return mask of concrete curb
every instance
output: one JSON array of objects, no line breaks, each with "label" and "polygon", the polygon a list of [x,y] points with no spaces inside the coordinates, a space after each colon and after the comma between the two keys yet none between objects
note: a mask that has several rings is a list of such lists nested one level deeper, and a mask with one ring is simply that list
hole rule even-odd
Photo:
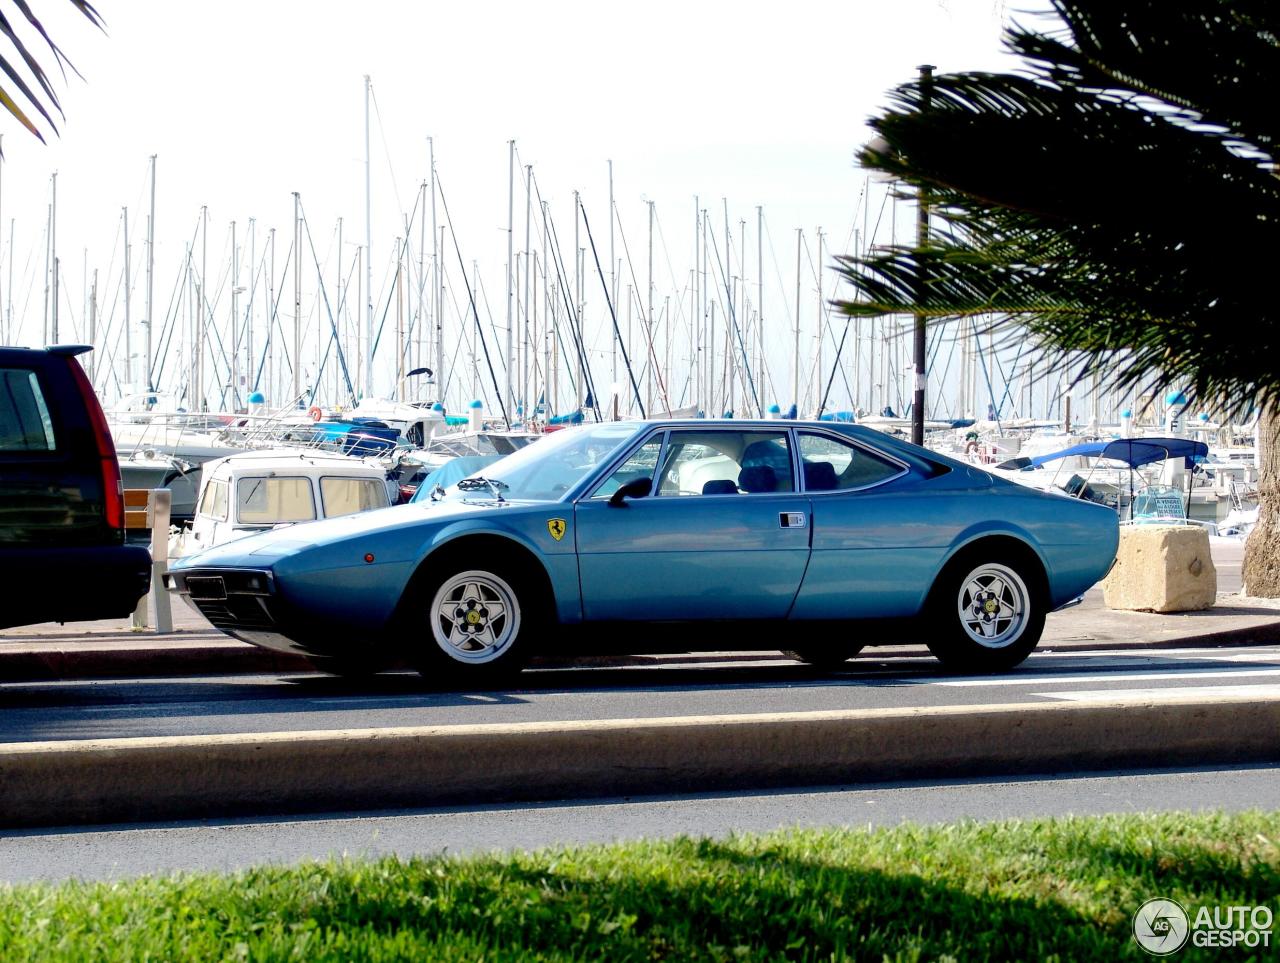
[{"label": "concrete curb", "polygon": [[6,744],[0,747],[0,823],[13,827],[194,818],[673,792],[1160,765],[1225,764],[1280,759],[1280,698],[1227,697],[1219,700],[1113,701],[715,716],[505,725],[480,725]]},{"label": "concrete curb", "polygon": [[29,682],[116,678],[315,671],[313,666],[304,658],[259,648],[232,640],[183,640],[157,645],[95,646],[90,640],[83,649],[61,642],[56,646],[23,647],[15,645],[12,651],[0,650],[0,682]]},{"label": "concrete curb", "polygon": [[[100,638],[85,638],[82,647],[75,646],[75,639],[59,640],[57,646],[43,645],[0,644],[0,683],[191,675],[284,673],[317,671],[306,658],[265,650],[213,634],[199,639],[178,638],[161,642],[151,638],[104,644]],[[1057,652],[1241,646],[1280,643],[1280,620],[1258,625],[1167,639],[1041,641],[1040,650]],[[621,656],[541,657],[534,660],[534,666],[546,668],[565,666],[630,666],[650,664],[652,656]],[[863,658],[874,659],[877,655],[928,654],[922,646],[890,646],[865,650]],[[707,659],[753,661],[759,654],[707,655],[681,656],[679,663],[694,666]]]}]

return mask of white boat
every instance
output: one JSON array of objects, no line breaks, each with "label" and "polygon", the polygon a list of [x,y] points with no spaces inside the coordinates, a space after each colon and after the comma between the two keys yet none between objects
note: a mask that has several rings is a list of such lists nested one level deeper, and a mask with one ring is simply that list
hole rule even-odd
[{"label": "white boat", "polygon": [[190,528],[179,531],[170,542],[170,557],[189,555],[259,531],[387,507],[395,501],[385,469],[372,461],[312,450],[271,450],[247,452],[209,462],[204,467],[198,505]]}]

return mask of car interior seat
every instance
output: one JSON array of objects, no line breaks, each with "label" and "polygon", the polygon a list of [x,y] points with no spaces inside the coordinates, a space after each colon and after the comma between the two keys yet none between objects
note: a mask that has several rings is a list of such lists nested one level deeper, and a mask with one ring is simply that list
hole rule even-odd
[{"label": "car interior seat", "polygon": [[776,490],[777,480],[776,474],[772,468],[766,465],[757,465],[743,468],[739,475],[738,486],[742,491],[749,493],[759,493],[772,492]]},{"label": "car interior seat", "polygon": [[704,483],[702,487],[702,494],[706,495],[723,494],[738,494],[738,488],[732,480],[726,479],[713,479]]},{"label": "car interior seat", "polygon": [[831,463],[822,461],[814,462],[803,462],[804,483],[807,491],[832,491],[839,487],[837,474],[834,467]]}]

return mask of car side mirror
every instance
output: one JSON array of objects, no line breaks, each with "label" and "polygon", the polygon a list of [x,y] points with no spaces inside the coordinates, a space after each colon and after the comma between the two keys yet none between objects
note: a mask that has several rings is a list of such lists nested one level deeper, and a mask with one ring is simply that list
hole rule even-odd
[{"label": "car side mirror", "polygon": [[611,507],[625,507],[625,498],[638,498],[648,496],[652,483],[652,478],[645,477],[630,480],[616,490],[610,498],[609,503]]}]

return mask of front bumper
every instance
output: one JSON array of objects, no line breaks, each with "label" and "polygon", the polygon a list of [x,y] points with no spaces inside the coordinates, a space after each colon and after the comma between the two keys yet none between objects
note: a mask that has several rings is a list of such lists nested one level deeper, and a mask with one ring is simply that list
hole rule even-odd
[{"label": "front bumper", "polygon": [[266,570],[244,569],[204,569],[194,568],[168,573],[165,577],[166,587],[198,611],[216,628],[230,636],[261,647],[294,654],[320,654],[286,634],[286,629],[293,621],[287,605],[279,596],[273,572]]}]

